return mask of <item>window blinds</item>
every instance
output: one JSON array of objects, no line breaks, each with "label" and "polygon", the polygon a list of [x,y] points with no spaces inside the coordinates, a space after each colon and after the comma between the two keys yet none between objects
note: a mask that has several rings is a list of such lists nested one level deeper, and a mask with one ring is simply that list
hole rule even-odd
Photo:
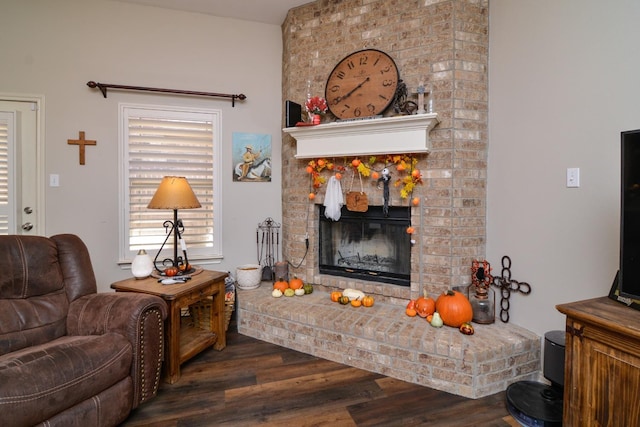
[{"label": "window blinds", "polygon": [[[139,109],[127,109],[127,130],[129,209],[129,251],[136,252],[140,249],[159,249],[167,236],[163,223],[173,218],[173,212],[168,210],[147,209],[148,204],[164,176],[171,175],[186,177],[202,206],[201,208],[180,210],[177,214],[183,222],[185,228],[183,236],[189,247],[190,254],[199,248],[209,248],[213,246],[214,232],[214,201],[213,168],[214,142],[213,121],[209,114],[204,113],[160,111]],[[167,248],[173,248],[170,241]]]}]

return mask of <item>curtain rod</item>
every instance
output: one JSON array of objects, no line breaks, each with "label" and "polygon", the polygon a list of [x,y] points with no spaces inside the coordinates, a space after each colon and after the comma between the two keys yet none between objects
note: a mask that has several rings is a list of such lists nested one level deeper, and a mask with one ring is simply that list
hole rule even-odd
[{"label": "curtain rod", "polygon": [[236,99],[245,101],[246,97],[244,94],[225,94],[208,92],[192,91],[169,89],[134,86],[121,85],[102,83],[90,81],[86,84],[91,88],[98,88],[102,93],[104,98],[107,98],[107,88],[142,91],[147,91],[178,94],[214,97],[231,98],[232,102],[232,107],[235,107],[235,103]]}]

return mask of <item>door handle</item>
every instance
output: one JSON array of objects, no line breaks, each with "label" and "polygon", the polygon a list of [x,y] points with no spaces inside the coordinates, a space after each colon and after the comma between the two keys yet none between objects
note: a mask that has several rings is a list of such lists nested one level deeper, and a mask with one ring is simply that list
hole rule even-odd
[{"label": "door handle", "polygon": [[25,207],[23,211],[27,214],[31,214],[33,213],[33,209],[30,207]]},{"label": "door handle", "polygon": [[33,224],[29,222],[27,222],[23,224],[21,228],[26,231],[30,231],[33,227]]}]

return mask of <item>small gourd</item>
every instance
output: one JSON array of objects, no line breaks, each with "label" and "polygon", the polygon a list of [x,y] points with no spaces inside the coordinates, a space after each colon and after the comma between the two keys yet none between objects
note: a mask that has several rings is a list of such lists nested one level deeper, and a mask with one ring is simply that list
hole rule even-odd
[{"label": "small gourd", "polygon": [[467,322],[464,322],[459,328],[460,332],[466,335],[473,335],[474,333],[474,329],[471,323]]},{"label": "small gourd", "polygon": [[434,313],[436,309],[436,305],[435,301],[431,298],[427,296],[426,290],[424,290],[423,295],[417,298],[414,303],[414,307],[416,311],[419,316],[425,318],[430,315]]},{"label": "small gourd", "polygon": [[434,312],[430,323],[431,325],[432,326],[438,328],[442,327],[444,323],[438,312]]},{"label": "small gourd", "polygon": [[296,296],[301,296],[305,294],[305,293],[304,289],[300,288],[296,289],[295,288],[294,292]]},{"label": "small gourd", "polygon": [[350,300],[348,296],[347,296],[344,295],[339,298],[338,302],[343,305],[346,305],[350,303]]},{"label": "small gourd", "polygon": [[282,297],[283,293],[278,289],[273,289],[272,292],[272,296],[276,298]]},{"label": "small gourd", "polygon": [[284,296],[289,297],[293,297],[295,295],[295,291],[293,289],[289,288],[287,288],[284,292]]},{"label": "small gourd", "polygon": [[355,299],[361,299],[365,297],[365,296],[364,292],[355,289],[347,288],[342,291],[343,295],[348,297],[350,300]]}]

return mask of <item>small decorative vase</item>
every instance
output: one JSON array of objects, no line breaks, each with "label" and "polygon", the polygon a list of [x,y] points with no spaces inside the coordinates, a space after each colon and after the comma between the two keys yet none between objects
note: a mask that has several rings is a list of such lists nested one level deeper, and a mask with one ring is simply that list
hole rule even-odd
[{"label": "small decorative vase", "polygon": [[317,125],[321,123],[321,116],[318,114],[314,114],[313,117],[312,123]]},{"label": "small decorative vase", "polygon": [[143,248],[138,253],[134,258],[131,264],[131,271],[133,276],[137,279],[142,279],[146,278],[150,276],[154,268],[153,262],[151,258]]}]

